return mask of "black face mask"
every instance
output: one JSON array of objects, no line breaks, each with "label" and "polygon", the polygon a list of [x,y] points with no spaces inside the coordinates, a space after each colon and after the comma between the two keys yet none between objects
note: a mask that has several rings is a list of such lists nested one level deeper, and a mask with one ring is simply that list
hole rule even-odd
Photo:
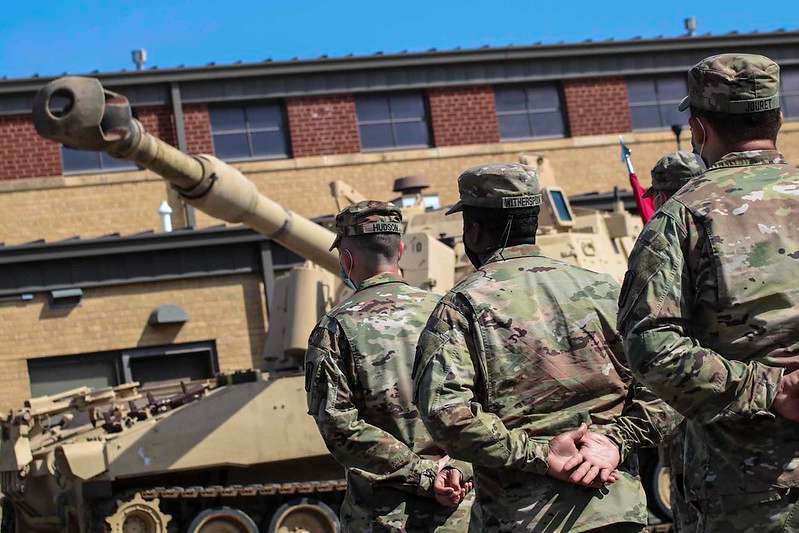
[{"label": "black face mask", "polygon": [[481,255],[478,253],[470,250],[468,246],[465,246],[465,252],[469,260],[475,269],[479,269],[482,265],[484,261],[481,261]]}]

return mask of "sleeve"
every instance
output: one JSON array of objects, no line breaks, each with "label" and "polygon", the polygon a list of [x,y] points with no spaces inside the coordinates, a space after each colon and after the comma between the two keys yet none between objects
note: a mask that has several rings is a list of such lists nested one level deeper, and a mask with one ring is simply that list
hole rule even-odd
[{"label": "sleeve", "polygon": [[485,412],[478,399],[475,382],[477,378],[474,361],[479,359],[474,342],[469,341],[470,329],[463,312],[453,306],[451,294],[440,302],[428,321],[418,343],[414,374],[414,399],[426,426],[439,446],[443,447],[451,457],[489,468],[506,467],[541,474],[546,473],[549,448],[546,441],[532,439],[521,429],[508,430],[500,419],[492,413]]},{"label": "sleeve", "polygon": [[662,207],[641,234],[631,256],[620,299],[619,328],[624,338],[625,351],[633,373],[658,396],[685,416],[699,423],[707,423],[764,416],[773,417],[769,409],[775,397],[783,369],[767,366],[761,363],[730,360],[699,343],[690,333],[692,314],[698,307],[694,301],[698,288],[692,280],[716,276],[710,261],[701,269],[694,266],[700,262],[692,258],[707,256],[700,228],[692,216],[682,204],[673,200]]},{"label": "sleeve", "polygon": [[653,393],[631,374],[621,339],[616,330],[616,320],[617,308],[614,301],[612,308],[599,310],[600,320],[604,336],[609,348],[615,370],[628,386],[628,391],[621,414],[605,425],[591,426],[591,430],[606,434],[618,444],[622,461],[638,448],[657,448],[665,438],[672,433],[683,420],[683,416]]},{"label": "sleeve", "polygon": [[322,437],[331,453],[340,464],[347,468],[360,470],[359,474],[376,485],[383,485],[418,494],[429,495],[438,470],[437,461],[421,458],[406,445],[389,433],[361,419],[355,403],[352,386],[354,379],[349,371],[349,346],[334,319],[324,319],[311,334],[305,359],[306,375],[305,379],[309,414],[314,417]]}]

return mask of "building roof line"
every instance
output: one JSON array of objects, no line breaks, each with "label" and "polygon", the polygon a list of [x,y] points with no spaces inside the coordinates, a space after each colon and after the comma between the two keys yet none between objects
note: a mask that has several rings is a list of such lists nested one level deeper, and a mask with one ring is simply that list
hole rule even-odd
[{"label": "building roof line", "polygon": [[[82,74],[99,78],[110,87],[119,86],[265,76],[285,76],[299,74],[341,72],[387,68],[394,68],[494,61],[506,61],[536,59],[548,59],[583,55],[589,49],[592,55],[643,54],[655,52],[684,51],[714,47],[754,46],[788,44],[799,44],[799,31],[776,31],[778,32],[674,37],[667,38],[591,41],[534,45],[478,48],[390,54],[377,54],[364,56],[324,57],[311,59],[165,68],[140,71],[101,72]],[[57,76],[0,79],[0,94],[32,92]]]}]

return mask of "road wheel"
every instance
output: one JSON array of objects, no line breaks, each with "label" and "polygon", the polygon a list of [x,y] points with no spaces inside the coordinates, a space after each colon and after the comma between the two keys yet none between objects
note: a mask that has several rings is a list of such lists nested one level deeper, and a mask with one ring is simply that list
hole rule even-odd
[{"label": "road wheel", "polygon": [[240,510],[228,507],[223,507],[219,508],[204,510],[196,516],[188,528],[188,533],[258,533],[258,529],[255,523],[247,514]]},{"label": "road wheel", "polygon": [[275,513],[269,526],[268,533],[339,533],[340,529],[337,515],[324,503],[315,499],[304,498],[288,502],[279,508]]},{"label": "road wheel", "polygon": [[645,472],[645,485],[650,507],[660,518],[670,522],[673,518],[671,503],[671,485],[669,468],[662,465],[661,461],[656,461]]}]

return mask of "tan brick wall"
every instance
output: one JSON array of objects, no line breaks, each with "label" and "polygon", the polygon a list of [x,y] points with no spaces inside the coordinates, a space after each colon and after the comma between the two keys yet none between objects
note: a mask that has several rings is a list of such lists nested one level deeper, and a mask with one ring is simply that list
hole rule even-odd
[{"label": "tan brick wall", "polygon": [[[80,305],[67,311],[53,311],[47,304],[45,295],[37,295],[32,302],[0,303],[0,397],[0,412],[19,405],[30,394],[26,360],[32,358],[200,341],[216,340],[219,365],[222,371],[261,366],[261,353],[265,338],[265,311],[262,287],[257,276],[250,274],[102,288],[86,289]],[[166,303],[178,304],[188,313],[189,321],[181,326],[151,327],[146,323],[153,308]]]},{"label": "tan brick wall", "polygon": [[[513,161],[522,153],[542,153],[550,158],[560,183],[569,195],[593,191],[608,192],[615,186],[629,190],[626,173],[619,156],[618,136],[606,135],[535,141],[433,148],[421,150],[350,154],[243,163],[236,166],[248,174],[263,192],[301,214],[311,216],[334,213],[335,205],[329,192],[329,183],[338,179],[346,181],[368,197],[386,199],[396,196],[392,191],[393,180],[397,177],[416,174],[426,176],[431,182],[431,191],[440,192],[444,204],[453,202],[457,195],[456,178],[463,169],[480,163]],[[128,234],[143,230],[158,228],[157,207],[165,197],[165,186],[148,171],[116,174],[0,181],[0,242],[11,244],[43,238],[53,240],[78,235],[89,237],[114,232]],[[625,138],[633,152],[633,160],[642,182],[647,185],[649,181],[649,170],[662,155],[675,149],[674,137],[670,131],[649,133],[627,133]],[[779,145],[789,161],[799,162],[799,121],[785,124]],[[198,224],[202,227],[220,222],[197,212]],[[689,135],[687,131],[683,135],[683,147],[690,150]]]}]

